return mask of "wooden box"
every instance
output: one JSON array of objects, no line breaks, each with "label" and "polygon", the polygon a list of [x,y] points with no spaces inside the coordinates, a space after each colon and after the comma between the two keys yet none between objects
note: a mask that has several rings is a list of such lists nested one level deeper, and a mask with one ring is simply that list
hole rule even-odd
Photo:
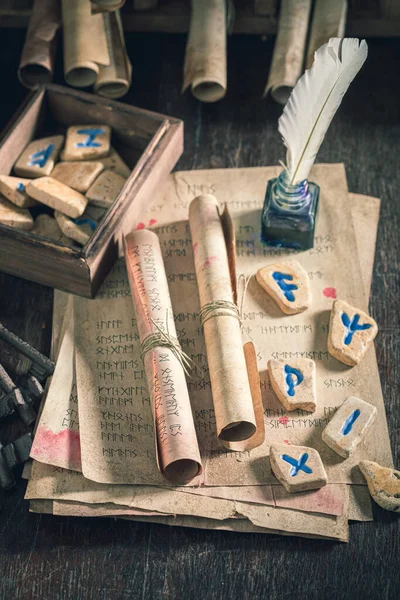
[{"label": "wooden box", "polygon": [[151,198],[175,165],[183,150],[183,125],[182,121],[58,85],[47,85],[32,92],[0,137],[0,174],[10,174],[14,164],[25,147],[31,140],[55,133],[64,132],[67,126],[79,124],[108,124],[112,129],[112,144],[132,170],[131,174],[121,192],[84,248],[76,249],[35,236],[28,231],[20,231],[0,224],[0,270],[33,281],[85,297],[94,297],[109,270],[118,256],[118,236],[134,227],[138,213]]}]

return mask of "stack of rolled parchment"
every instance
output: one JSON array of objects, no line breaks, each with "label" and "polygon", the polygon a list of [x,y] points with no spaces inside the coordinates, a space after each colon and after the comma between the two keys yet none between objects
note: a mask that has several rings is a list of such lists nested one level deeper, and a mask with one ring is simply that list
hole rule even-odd
[{"label": "stack of rolled parchment", "polygon": [[101,95],[111,98],[119,98],[127,92],[131,84],[131,64],[127,55],[119,8],[124,4],[124,0],[61,0],[61,12],[58,0],[35,0],[18,73],[21,83],[27,87],[33,87],[38,84],[49,82],[53,79],[57,31],[62,23],[64,44],[64,69],[66,82],[75,87],[86,87],[93,86],[94,91]]}]

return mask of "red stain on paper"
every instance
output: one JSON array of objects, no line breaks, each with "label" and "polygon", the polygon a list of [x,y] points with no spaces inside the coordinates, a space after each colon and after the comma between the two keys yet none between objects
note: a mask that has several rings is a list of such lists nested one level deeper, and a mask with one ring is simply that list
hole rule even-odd
[{"label": "red stain on paper", "polygon": [[205,261],[203,265],[203,268],[207,268],[211,267],[214,262],[218,260],[217,256],[209,256]]},{"label": "red stain on paper", "polygon": [[150,226],[152,226],[156,224],[157,222],[157,220],[153,218],[151,220],[150,218],[149,225]]},{"label": "red stain on paper", "polygon": [[282,441],[284,442],[284,443],[289,445],[290,444],[289,440],[286,439]]},{"label": "red stain on paper", "polygon": [[81,456],[80,437],[79,432],[70,429],[66,429],[56,433],[49,429],[39,426],[36,432],[31,455],[38,460],[59,466],[68,464],[72,470],[81,470]]},{"label": "red stain on paper", "polygon": [[279,423],[286,425],[288,422],[289,418],[285,415],[286,416],[279,417],[278,422],[279,420]]},{"label": "red stain on paper", "polygon": [[198,247],[198,242],[195,242],[193,245],[193,251],[194,255],[196,255]]},{"label": "red stain on paper", "polygon": [[146,228],[145,223],[141,222],[139,222],[135,229],[136,230],[141,230]]},{"label": "red stain on paper", "polygon": [[336,288],[332,287],[326,287],[323,291],[323,295],[328,298],[331,298],[336,299],[337,295],[336,292]]}]

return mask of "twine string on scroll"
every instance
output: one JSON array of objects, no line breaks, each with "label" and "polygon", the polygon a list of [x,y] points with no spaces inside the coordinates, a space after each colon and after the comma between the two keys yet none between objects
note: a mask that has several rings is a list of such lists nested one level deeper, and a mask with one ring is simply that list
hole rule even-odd
[{"label": "twine string on scroll", "polygon": [[184,372],[188,377],[192,377],[192,372],[197,372],[196,366],[193,360],[183,351],[177,338],[169,334],[168,327],[168,310],[167,313],[166,319],[167,327],[167,331],[166,332],[161,329],[153,319],[150,319],[151,322],[158,331],[146,337],[141,344],[141,358],[144,362],[145,355],[152,350],[158,347],[165,347],[171,350],[174,355],[181,365]]},{"label": "twine string on scroll", "polygon": [[200,319],[202,326],[209,319],[221,316],[231,316],[237,319],[241,322],[238,306],[233,302],[225,300],[216,300],[208,303],[201,307],[199,314]]}]

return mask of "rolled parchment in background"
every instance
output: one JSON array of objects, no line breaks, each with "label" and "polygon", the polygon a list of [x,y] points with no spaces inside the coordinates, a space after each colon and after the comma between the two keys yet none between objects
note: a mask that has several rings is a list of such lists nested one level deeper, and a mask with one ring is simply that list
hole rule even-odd
[{"label": "rolled parchment in background", "polygon": [[256,432],[256,422],[244,351],[240,324],[233,311],[218,309],[212,310],[216,303],[232,303],[232,290],[226,246],[216,198],[212,194],[198,197],[191,202],[189,210],[189,221],[192,238],[196,273],[201,307],[209,306],[213,312],[204,321],[204,331],[218,437],[223,441],[236,442],[250,438]]},{"label": "rolled parchment in background", "polygon": [[316,0],[314,8],[310,32],[306,63],[305,69],[311,68],[314,58],[314,54],[319,47],[328,42],[330,38],[335,37],[343,38],[346,24],[347,8],[347,0],[335,0],[333,3],[332,0]]},{"label": "rolled parchment in background", "polygon": [[157,440],[157,452],[160,471],[170,482],[182,484],[189,482],[202,471],[201,460],[184,371],[182,365],[173,351],[169,347],[158,345],[156,341],[149,343],[149,336],[159,335],[161,330],[176,340],[176,331],[166,275],[160,245],[156,234],[147,230],[141,230],[128,235],[125,239],[125,254],[128,274],[141,345],[147,339],[150,350],[145,353],[144,358],[145,371],[154,415]]},{"label": "rolled parchment in background", "polygon": [[121,8],[125,4],[125,0],[90,0],[93,13],[104,12],[111,12]]},{"label": "rolled parchment in background", "polygon": [[214,102],[220,100],[225,95],[227,87],[226,31],[226,0],[192,0],[191,7],[191,16],[190,27],[185,56],[184,70],[183,93],[190,85],[193,96],[202,102]]},{"label": "rolled parchment in background", "polygon": [[303,71],[306,41],[312,1],[308,0],[281,0],[278,29],[267,85],[264,94],[264,98],[269,92],[274,100],[283,105],[287,102],[292,90]]},{"label": "rolled parchment in background", "polygon": [[20,61],[18,72],[18,77],[22,85],[26,87],[31,88],[38,84],[43,84],[51,82],[53,78],[57,41],[57,32],[60,26],[61,17],[60,12],[60,8],[58,0],[35,0],[32,9],[32,14],[30,20]]},{"label": "rolled parchment in background", "polygon": [[110,60],[103,18],[103,14],[92,14],[90,3],[86,0],[62,0],[62,16],[64,47],[64,71],[66,82],[75,87],[86,87],[94,84],[99,73],[99,65],[110,65]]},{"label": "rolled parchment in background", "polygon": [[103,96],[110,98],[119,98],[127,93],[131,84],[132,67],[126,51],[124,34],[119,10],[103,15],[110,60],[109,66],[100,66],[99,72],[94,87],[94,91]]}]

